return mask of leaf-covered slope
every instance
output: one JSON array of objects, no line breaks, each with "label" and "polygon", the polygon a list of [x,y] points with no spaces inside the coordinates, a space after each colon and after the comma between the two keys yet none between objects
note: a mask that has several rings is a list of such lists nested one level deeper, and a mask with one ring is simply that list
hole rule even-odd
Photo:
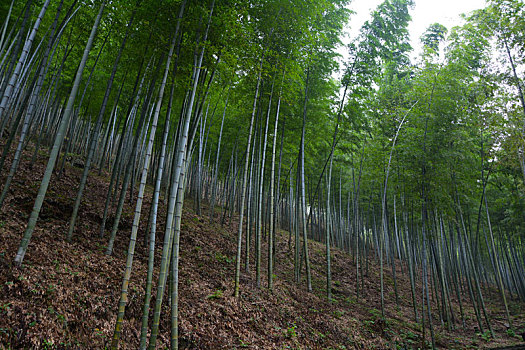
[{"label": "leaf-covered slope", "polygon": [[[180,304],[181,320],[180,325],[181,345],[188,348],[209,349],[233,348],[276,349],[287,348],[316,349],[421,347],[421,325],[414,322],[409,283],[406,266],[398,267],[399,306],[396,305],[390,270],[385,273],[386,319],[380,318],[379,267],[373,258],[367,267],[363,261],[364,282],[360,287],[360,298],[356,299],[356,268],[351,256],[339,250],[333,250],[333,300],[330,304],[325,298],[324,264],[324,245],[310,241],[314,291],[308,294],[304,280],[299,286],[293,282],[293,257],[288,245],[288,232],[281,232],[278,237],[274,293],[270,294],[265,288],[256,289],[253,273],[243,273],[241,280],[241,296],[239,301],[232,296],[235,248],[236,216],[224,228],[217,222],[210,224],[208,217],[198,217],[188,208],[184,213],[181,245]],[[0,217],[0,346],[7,349],[30,348],[104,348],[112,336],[129,233],[131,228],[132,207],[127,202],[113,257],[104,255],[107,238],[99,238],[99,228],[107,185],[107,177],[90,177],[76,232],[72,244],[65,241],[75,187],[80,175],[80,169],[68,166],[61,179],[54,179],[22,270],[12,269],[11,262],[25,225],[44,168],[45,154],[39,155],[39,161],[34,169],[27,169],[29,152],[23,162],[20,173]],[[464,331],[458,323],[456,330],[449,332],[435,320],[437,345],[444,348],[490,347],[518,343],[522,339],[507,335],[501,305],[491,300],[499,295],[495,291],[485,297],[498,338],[490,340],[484,335],[476,335],[475,317],[470,305],[466,306],[468,324]],[[137,349],[147,264],[143,222],[139,237],[123,330],[121,348]],[[169,303],[165,300],[158,348],[164,348],[169,340]],[[511,303],[514,323],[518,327],[525,324],[523,305]],[[454,301],[455,315],[459,315],[459,305]],[[149,207],[150,199],[148,195],[145,205]],[[193,204],[188,200],[186,207],[191,208]]]}]

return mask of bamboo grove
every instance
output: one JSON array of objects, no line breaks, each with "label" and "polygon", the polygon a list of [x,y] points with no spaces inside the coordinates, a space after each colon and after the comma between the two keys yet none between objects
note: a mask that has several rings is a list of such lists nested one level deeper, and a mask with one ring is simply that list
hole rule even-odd
[{"label": "bamboo grove", "polygon": [[[48,163],[17,251],[13,253],[13,266],[22,267],[51,181],[62,174],[67,162],[79,162],[84,170],[71,203],[72,213],[64,240],[75,240],[77,216],[82,215],[83,195],[89,176],[107,174],[109,185],[99,235],[107,239],[106,254],[111,255],[116,239],[129,242],[111,348],[118,348],[137,240],[147,242],[149,261],[139,347],[155,349],[164,302],[171,311],[171,349],[178,349],[178,278],[179,268],[182,209],[188,195],[197,214],[224,225],[237,227],[235,268],[230,273],[235,296],[242,294],[241,274],[255,274],[257,287],[274,289],[274,269],[280,268],[275,252],[277,240],[286,239],[294,258],[294,281],[312,291],[308,239],[326,244],[326,295],[331,299],[331,249],[337,247],[351,253],[357,274],[355,294],[362,294],[371,258],[381,263],[381,311],[386,318],[384,304],[398,302],[396,272],[410,277],[414,318],[429,330],[434,345],[434,327],[461,328],[465,323],[462,305],[473,304],[479,329],[492,331],[483,297],[494,287],[498,291],[511,328],[507,298],[525,300],[525,186],[525,105],[523,93],[525,5],[518,0],[490,0],[484,8],[466,16],[464,26],[448,28],[432,23],[421,39],[422,54],[412,58],[408,31],[412,0],[384,0],[348,46],[340,46],[347,22],[352,26],[351,5],[347,0],[297,1],[263,0],[152,1],[90,0],[13,0],[0,3],[0,74],[1,206],[5,206],[25,149],[32,151],[31,167],[40,151],[48,154]],[[131,232],[118,231],[125,200],[135,203]],[[395,296],[384,295],[384,268],[392,271]],[[158,207],[166,206],[166,222],[158,225]],[[146,190],[153,194],[151,207],[142,206]],[[341,47],[350,57],[339,66]],[[451,308],[451,299],[459,301],[460,313]],[[147,222],[147,232],[139,231],[140,220]],[[162,249],[161,261],[155,261],[155,249]],[[160,270],[158,281],[153,278],[154,267]],[[423,297],[423,305],[416,304],[416,294]]]}]

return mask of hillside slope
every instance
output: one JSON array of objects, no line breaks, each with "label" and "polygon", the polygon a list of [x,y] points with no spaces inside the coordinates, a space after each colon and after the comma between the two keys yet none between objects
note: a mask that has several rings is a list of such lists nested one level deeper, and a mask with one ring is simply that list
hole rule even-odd
[{"label": "hillside slope", "polygon": [[[380,317],[379,266],[372,258],[359,300],[355,297],[356,268],[351,256],[335,248],[333,254],[334,302],[325,299],[324,260],[324,245],[310,241],[314,292],[308,294],[304,280],[299,286],[293,282],[293,256],[288,247],[288,233],[282,231],[278,237],[275,293],[268,292],[264,278],[262,288],[256,288],[254,271],[241,277],[241,298],[232,297],[237,217],[224,228],[217,222],[210,224],[208,217],[200,217],[190,210],[192,203],[188,201],[184,212],[181,243],[180,308],[181,316],[180,331],[183,348],[210,349],[286,349],[417,348],[423,345],[421,325],[414,321],[409,282],[398,263],[399,306],[395,302],[390,269],[385,269],[386,320]],[[113,256],[103,255],[108,237],[99,238],[99,229],[107,186],[107,176],[92,175],[89,180],[73,242],[65,241],[72,204],[81,170],[68,165],[62,178],[53,180],[22,269],[13,269],[11,263],[33,204],[46,159],[41,153],[35,169],[28,169],[29,153],[25,157],[6,203],[0,214],[0,345],[7,349],[31,348],[42,349],[103,349],[112,336],[132,218],[133,204],[126,203]],[[496,339],[477,333],[475,316],[470,304],[466,306],[468,325],[449,332],[439,324],[436,310],[434,317],[437,346],[444,348],[481,348],[520,344],[521,337],[507,334],[502,306],[497,300],[497,291],[485,296]],[[147,262],[143,220],[138,240],[120,348],[133,349],[138,347]],[[169,309],[165,300],[158,347],[165,348],[169,340]],[[525,306],[511,301],[510,305],[516,327],[525,325]],[[160,212],[157,257],[159,262],[164,212]],[[151,198],[147,197],[143,213],[147,213]],[[455,316],[459,317],[459,306],[455,303]],[[426,329],[426,341],[431,340]]]}]

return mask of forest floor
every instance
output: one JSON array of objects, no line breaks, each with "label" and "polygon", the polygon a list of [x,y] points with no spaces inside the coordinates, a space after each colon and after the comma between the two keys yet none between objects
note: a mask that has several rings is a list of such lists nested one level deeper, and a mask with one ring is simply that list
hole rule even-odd
[{"label": "forest floor", "polygon": [[[270,293],[266,287],[266,263],[263,263],[262,288],[256,288],[253,259],[248,273],[241,275],[241,292],[239,300],[233,297],[233,285],[238,217],[234,217],[222,228],[218,218],[210,224],[207,207],[203,204],[202,216],[196,216],[192,200],[187,200],[182,220],[180,291],[180,335],[182,348],[201,349],[357,349],[417,348],[429,346],[430,334],[428,327],[424,338],[420,323],[415,322],[410,285],[405,266],[397,262],[397,283],[399,300],[396,304],[391,269],[385,268],[386,318],[381,318],[379,264],[371,258],[358,299],[356,295],[356,265],[349,254],[333,248],[333,302],[326,301],[324,245],[313,241],[309,242],[314,292],[308,293],[304,276],[300,284],[293,283],[293,253],[288,246],[288,232],[278,232],[274,292]],[[10,194],[0,213],[0,349],[102,349],[109,344],[113,332],[135,202],[127,201],[119,229],[113,256],[104,255],[108,234],[100,239],[99,231],[108,183],[108,174],[90,175],[72,243],[67,243],[65,239],[76,190],[82,170],[67,164],[63,176],[51,182],[37,226],[21,269],[12,268],[12,262],[32,208],[47,158],[42,151],[33,169],[29,168],[31,153],[25,153]],[[463,298],[466,317],[466,328],[459,324],[459,304],[454,298],[453,305],[456,327],[450,331],[440,323],[437,307],[434,301],[433,322],[437,348],[497,348],[505,346],[524,344],[521,334],[525,325],[525,304],[509,300],[516,336],[506,329],[504,312],[495,289],[483,295],[496,337],[492,340],[489,333],[480,331],[468,295]],[[120,348],[133,349],[138,347],[147,265],[147,251],[144,241],[146,219],[142,219],[139,233]],[[161,321],[158,348],[165,348],[169,342],[170,317],[168,303],[165,299]],[[158,229],[156,262],[160,261],[165,205],[162,205]],[[416,296],[419,316],[421,314],[421,285],[419,281]],[[149,192],[143,207],[143,217],[147,218],[151,197]],[[0,178],[2,184],[5,177],[6,166]],[[106,228],[111,228],[111,217]]]}]

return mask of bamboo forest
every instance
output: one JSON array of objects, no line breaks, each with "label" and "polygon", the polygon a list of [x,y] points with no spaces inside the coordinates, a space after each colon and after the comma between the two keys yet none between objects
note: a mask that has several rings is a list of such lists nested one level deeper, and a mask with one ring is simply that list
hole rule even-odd
[{"label": "bamboo forest", "polygon": [[463,14],[456,27],[430,21],[421,37],[411,38],[412,11],[422,0],[382,0],[359,23],[351,0],[0,0],[0,349],[525,349],[525,3],[521,0],[487,0],[479,9]]}]

